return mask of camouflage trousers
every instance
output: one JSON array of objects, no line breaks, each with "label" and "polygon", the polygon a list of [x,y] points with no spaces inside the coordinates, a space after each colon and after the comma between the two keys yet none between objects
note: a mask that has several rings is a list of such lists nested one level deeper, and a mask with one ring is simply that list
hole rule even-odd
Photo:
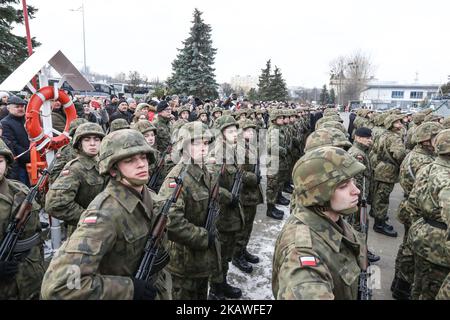
[{"label": "camouflage trousers", "polygon": [[382,220],[385,220],[387,217],[389,205],[389,197],[394,188],[394,184],[387,183],[379,181],[375,181],[375,183],[372,206],[372,210],[375,218]]},{"label": "camouflage trousers", "polygon": [[252,231],[253,227],[253,223],[255,218],[257,206],[255,205],[253,206],[243,206],[243,210],[245,219],[245,224],[243,229],[237,233],[237,239],[235,249],[235,253],[233,254],[239,254],[243,252],[246,248],[248,244]]},{"label": "camouflage trousers", "polygon": [[211,279],[211,282],[216,283],[222,283],[227,276],[229,268],[229,263],[231,262],[236,245],[238,231],[236,232],[220,232],[219,235],[221,259],[221,266],[222,271],[214,274]]},{"label": "camouflage trousers", "polygon": [[405,230],[404,236],[402,242],[399,247],[395,262],[395,273],[397,277],[411,284],[413,283],[414,279],[414,257],[410,243],[408,241],[409,226],[405,225],[404,224]]},{"label": "camouflage trousers", "polygon": [[412,288],[411,297],[412,300],[434,300],[450,271],[450,268],[448,268],[436,265],[428,261],[421,256],[415,255],[414,259],[415,265],[414,283]]},{"label": "camouflage trousers", "polygon": [[208,278],[194,278],[180,277],[172,274],[172,288],[173,286],[172,296],[174,300],[207,300],[208,288]]},{"label": "camouflage trousers", "polygon": [[450,272],[445,279],[439,291],[437,297],[436,295],[436,300],[450,300]]},{"label": "camouflage trousers", "polygon": [[267,204],[275,204],[277,200],[278,194],[280,190],[281,186],[280,182],[281,178],[277,175],[268,175],[267,178],[266,200]]}]

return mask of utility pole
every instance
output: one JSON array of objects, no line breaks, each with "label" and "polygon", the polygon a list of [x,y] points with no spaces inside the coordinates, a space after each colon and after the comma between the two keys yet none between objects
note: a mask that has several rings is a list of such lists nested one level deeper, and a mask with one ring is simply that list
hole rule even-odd
[{"label": "utility pole", "polygon": [[87,72],[86,55],[86,49],[85,30],[85,15],[84,4],[84,0],[82,2],[82,3],[81,7],[77,9],[70,9],[70,11],[77,11],[82,13],[82,19],[83,37],[83,46],[84,60],[83,71],[85,76],[87,76]]}]

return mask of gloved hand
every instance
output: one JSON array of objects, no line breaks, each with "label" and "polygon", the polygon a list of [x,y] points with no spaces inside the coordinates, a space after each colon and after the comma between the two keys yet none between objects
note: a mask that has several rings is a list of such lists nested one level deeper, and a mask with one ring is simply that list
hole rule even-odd
[{"label": "gloved hand", "polygon": [[10,279],[14,277],[18,271],[18,262],[13,260],[14,261],[10,261],[0,262],[0,279]]},{"label": "gloved hand", "polygon": [[232,196],[231,202],[230,202],[229,206],[232,208],[237,208],[239,204],[239,198],[235,196]]},{"label": "gloved hand", "polygon": [[132,278],[134,286],[134,291],[133,300],[154,300],[157,294],[157,291],[155,287],[148,282],[141,280],[133,278]]}]

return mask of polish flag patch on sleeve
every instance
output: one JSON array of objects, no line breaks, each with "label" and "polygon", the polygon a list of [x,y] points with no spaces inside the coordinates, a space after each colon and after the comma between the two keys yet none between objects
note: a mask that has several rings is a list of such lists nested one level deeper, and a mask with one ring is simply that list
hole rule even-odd
[{"label": "polish flag patch on sleeve", "polygon": [[169,188],[175,188],[177,185],[175,181],[171,181],[170,183],[169,181]]},{"label": "polish flag patch on sleeve", "polygon": [[315,257],[311,256],[303,256],[299,258],[300,262],[300,266],[302,267],[309,266],[313,267],[317,266],[317,259]]},{"label": "polish flag patch on sleeve", "polygon": [[86,224],[96,224],[97,220],[97,216],[94,216],[90,217],[84,218],[83,223]]}]

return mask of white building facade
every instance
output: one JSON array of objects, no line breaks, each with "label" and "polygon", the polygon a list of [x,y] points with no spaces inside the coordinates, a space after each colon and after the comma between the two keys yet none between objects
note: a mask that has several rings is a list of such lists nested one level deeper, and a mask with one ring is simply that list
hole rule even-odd
[{"label": "white building facade", "polygon": [[360,97],[361,102],[369,108],[372,109],[382,109],[386,108],[399,107],[403,109],[407,109],[411,107],[416,107],[419,103],[425,99],[431,100],[437,94],[440,86],[436,84],[420,84],[416,83],[412,84],[403,84],[392,82],[369,82],[365,89],[361,92]]}]

